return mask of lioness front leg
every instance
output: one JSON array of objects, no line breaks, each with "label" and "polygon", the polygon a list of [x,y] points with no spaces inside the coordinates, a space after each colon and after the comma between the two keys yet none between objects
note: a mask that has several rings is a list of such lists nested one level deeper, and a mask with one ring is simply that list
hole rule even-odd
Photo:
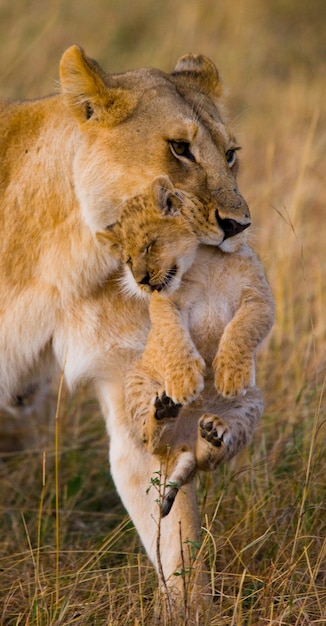
[{"label": "lioness front leg", "polygon": [[205,362],[197,350],[183,321],[181,313],[171,299],[154,291],[151,297],[149,311],[150,309],[151,328],[141,361],[145,369],[150,372],[158,372],[162,378],[166,395],[172,399],[175,404],[188,404],[196,398],[204,387]]},{"label": "lioness front leg", "polygon": [[200,540],[200,521],[196,493],[196,482],[194,477],[181,491],[169,515],[164,516],[152,478],[158,479],[162,485],[166,480],[165,467],[158,456],[152,454],[142,444],[139,439],[135,441],[133,419],[125,410],[125,389],[103,383],[96,388],[110,438],[110,458],[111,472],[119,494],[136,528],[148,555],[155,567],[160,580],[163,596],[168,602],[171,621],[165,622],[173,624],[186,623],[184,611],[187,602],[193,615],[193,623],[201,623],[198,614],[203,610],[207,615],[207,607],[203,607],[208,591],[208,581],[206,577],[204,560],[200,551],[195,561],[190,546],[197,544]]}]

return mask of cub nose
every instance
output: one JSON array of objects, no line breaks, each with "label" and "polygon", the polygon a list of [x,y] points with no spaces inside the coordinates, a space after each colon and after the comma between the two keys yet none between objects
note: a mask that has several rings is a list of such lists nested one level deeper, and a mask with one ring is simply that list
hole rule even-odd
[{"label": "cub nose", "polygon": [[149,285],[150,283],[150,276],[148,272],[147,272],[145,276],[139,281],[138,282],[139,284],[144,285]]},{"label": "cub nose", "polygon": [[252,221],[248,221],[248,223],[242,224],[233,219],[225,218],[224,219],[220,218],[217,210],[216,212],[216,219],[219,225],[222,229],[224,233],[224,239],[232,237],[241,232],[250,226],[251,222]]}]

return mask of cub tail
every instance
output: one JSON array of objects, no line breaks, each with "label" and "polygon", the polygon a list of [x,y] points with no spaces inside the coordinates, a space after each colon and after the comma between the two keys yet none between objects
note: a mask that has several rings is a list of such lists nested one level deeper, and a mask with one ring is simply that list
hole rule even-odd
[{"label": "cub tail", "polygon": [[171,510],[179,490],[194,477],[196,466],[196,460],[195,453],[184,446],[175,451],[172,458],[173,464],[173,470],[166,481],[164,497],[162,503],[162,516],[163,518],[167,516]]}]

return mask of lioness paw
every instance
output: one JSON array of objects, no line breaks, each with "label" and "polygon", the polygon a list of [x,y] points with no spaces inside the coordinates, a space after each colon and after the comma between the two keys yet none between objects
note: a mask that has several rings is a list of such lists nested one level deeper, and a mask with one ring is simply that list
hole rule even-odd
[{"label": "lioness paw", "polygon": [[233,397],[243,395],[245,395],[247,389],[254,384],[254,365],[252,359],[243,360],[242,362],[236,361],[236,359],[226,359],[221,355],[218,354],[213,363],[215,374],[214,382],[217,393],[225,397]]},{"label": "lioness paw", "polygon": [[204,387],[204,379],[205,363],[201,356],[199,355],[192,358],[188,358],[184,365],[174,369],[174,372],[169,371],[168,376],[165,377],[165,387],[166,395],[170,397],[176,404],[188,404],[195,400],[203,389]]}]

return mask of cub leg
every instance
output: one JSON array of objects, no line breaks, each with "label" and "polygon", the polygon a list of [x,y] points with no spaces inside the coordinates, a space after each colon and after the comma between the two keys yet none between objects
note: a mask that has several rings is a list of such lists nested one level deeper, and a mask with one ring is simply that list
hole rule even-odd
[{"label": "cub leg", "polygon": [[[215,407],[216,413],[206,413],[199,418],[196,446],[196,459],[198,469],[210,471],[216,468],[220,463],[230,459],[250,443],[257,424],[263,413],[263,398],[261,390],[256,387],[250,387],[244,397],[230,399],[220,398],[216,403]],[[208,408],[213,409],[212,405]]]},{"label": "cub leg", "polygon": [[258,258],[254,254],[250,259],[250,274],[247,278],[243,290],[239,307],[234,316],[224,329],[213,364],[215,375],[215,386],[218,392],[228,398],[245,394],[247,390],[255,385],[255,354],[258,346],[268,333],[273,325],[275,313],[273,297],[262,266]]},{"label": "cub leg", "polygon": [[217,392],[227,398],[238,396],[245,395],[247,389],[255,384],[255,363],[253,354],[239,354],[239,346],[232,352],[229,345],[223,343],[213,361],[213,367],[215,371],[215,385]]},{"label": "cub leg", "polygon": [[228,444],[232,438],[232,431],[224,420],[218,415],[206,413],[199,418],[198,429],[198,435],[196,445],[196,460],[199,468],[207,471],[212,470],[226,458]]},{"label": "cub leg", "polygon": [[155,373],[149,371],[141,361],[137,361],[127,375],[125,381],[125,401],[126,413],[129,417],[130,424],[130,428],[136,441],[145,445],[148,451],[154,454],[166,454],[167,446],[173,440],[173,436],[175,424],[175,419],[181,407],[181,404],[175,404],[166,394],[158,375],[155,379]]},{"label": "cub leg", "polygon": [[176,403],[186,404],[194,400],[204,388],[204,379],[205,363],[192,341],[190,334],[180,311],[170,298],[155,292],[151,296],[149,309],[151,322],[151,328],[141,361],[145,369],[151,372],[159,372],[160,377],[164,382],[165,393]]},{"label": "cub leg", "polygon": [[[141,423],[142,429],[142,441],[150,453],[157,456],[167,464],[167,478],[162,507],[162,515],[167,517],[181,488],[192,479],[197,469],[208,471],[215,469],[219,464],[233,457],[251,441],[257,423],[263,412],[263,398],[261,390],[256,387],[249,388],[245,396],[228,399],[216,396],[212,388],[205,399],[184,407],[175,404],[162,391],[160,396],[158,392],[160,388],[157,382],[153,381],[139,366],[133,373],[137,372],[137,377],[132,379],[126,404],[131,413],[136,437]],[[211,412],[202,413],[203,409]]]},{"label": "cub leg", "polygon": [[132,376],[128,376],[126,387],[126,410],[130,416],[132,430],[135,440],[144,445],[147,451],[154,455],[164,463],[168,478],[166,482],[162,504],[162,517],[168,515],[181,485],[183,485],[194,476],[196,464],[194,452],[194,444],[190,450],[188,434],[184,444],[175,445],[175,433],[176,419],[181,408],[181,404],[175,404],[149,375],[139,363],[133,370]]},{"label": "cub leg", "polygon": [[195,403],[191,406],[182,408],[176,421],[171,446],[168,465],[168,476],[163,503],[163,514],[167,515],[174,505],[174,501],[178,493],[188,481],[192,479],[197,469],[208,471],[214,470],[219,464],[228,460],[249,444],[251,440],[258,421],[263,413],[263,400],[261,391],[256,386],[248,390],[246,396],[232,399],[216,398],[215,401],[207,400],[207,408],[216,412],[202,414],[202,403]]}]

